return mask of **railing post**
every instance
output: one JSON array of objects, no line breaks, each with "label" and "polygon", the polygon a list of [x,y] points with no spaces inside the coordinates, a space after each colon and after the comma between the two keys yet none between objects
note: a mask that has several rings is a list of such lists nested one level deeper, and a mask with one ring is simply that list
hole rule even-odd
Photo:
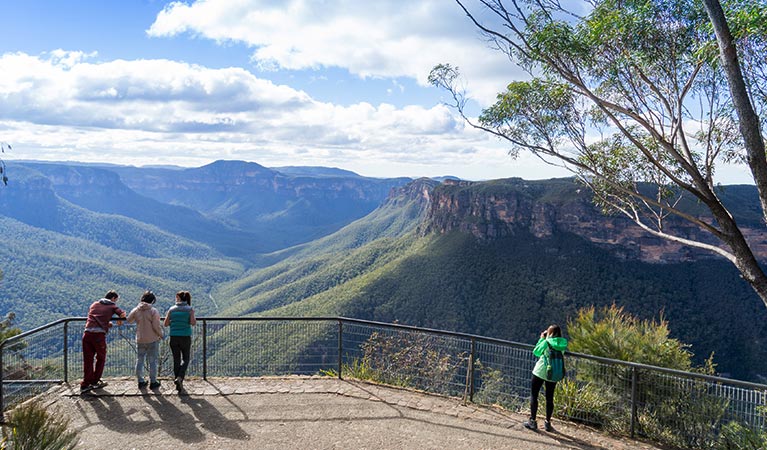
[{"label": "railing post", "polygon": [[202,348],[203,354],[203,380],[207,380],[207,320],[202,318],[202,338],[203,344],[202,342],[203,350]]},{"label": "railing post", "polygon": [[469,361],[469,400],[473,403],[474,388],[475,370],[475,354],[476,340],[472,337],[471,342]]},{"label": "railing post", "polygon": [[343,321],[339,319],[338,324],[338,378],[342,380],[342,363],[343,341]]},{"label": "railing post", "polygon": [[630,433],[630,437],[633,438],[635,437],[635,426],[637,418],[637,379],[638,381],[637,369],[634,365],[631,368],[631,412]]},{"label": "railing post", "polygon": [[64,382],[68,384],[68,325],[68,321],[64,322],[63,335],[63,360],[64,378]]}]

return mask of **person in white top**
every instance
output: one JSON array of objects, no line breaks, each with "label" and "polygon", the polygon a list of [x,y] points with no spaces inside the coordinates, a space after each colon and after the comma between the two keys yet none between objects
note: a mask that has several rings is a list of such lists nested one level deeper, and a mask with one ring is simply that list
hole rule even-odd
[{"label": "person in white top", "polygon": [[[157,379],[159,344],[160,340],[164,338],[164,333],[161,325],[159,312],[152,306],[156,300],[156,296],[148,289],[141,297],[139,305],[130,312],[127,318],[128,323],[136,323],[137,360],[135,370],[139,389],[144,389],[148,385],[150,389],[156,389],[160,387],[160,383]],[[149,367],[149,383],[144,378],[144,370],[145,360]]]}]

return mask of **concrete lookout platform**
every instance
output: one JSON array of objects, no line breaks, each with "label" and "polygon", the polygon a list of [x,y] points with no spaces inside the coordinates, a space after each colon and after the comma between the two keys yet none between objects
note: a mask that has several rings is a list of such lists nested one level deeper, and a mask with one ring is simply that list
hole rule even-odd
[{"label": "concrete lookout platform", "polygon": [[282,378],[212,378],[205,380],[188,379],[185,383],[186,394],[178,394],[170,380],[161,380],[162,386],[156,390],[139,390],[132,379],[110,379],[105,388],[81,396],[77,383],[54,387],[37,398],[52,410],[57,410],[71,419],[70,427],[79,431],[79,448],[86,449],[343,449],[506,449],[533,450],[564,449],[659,449],[648,443],[613,437],[596,430],[570,423],[553,420],[554,432],[533,432],[522,427],[526,416],[499,409],[464,404],[458,399],[442,397],[364,382],[323,377],[286,377]]}]

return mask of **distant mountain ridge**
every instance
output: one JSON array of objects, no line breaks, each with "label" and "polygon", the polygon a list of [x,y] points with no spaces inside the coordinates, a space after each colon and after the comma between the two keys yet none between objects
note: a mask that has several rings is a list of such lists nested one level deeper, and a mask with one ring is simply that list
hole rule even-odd
[{"label": "distant mountain ridge", "polygon": [[247,258],[258,253],[270,252],[319,238],[370,212],[384,200],[391,188],[405,184],[409,179],[372,179],[358,176],[346,177],[287,176],[257,164],[238,161],[218,161],[206,166],[190,169],[139,168],[124,166],[97,167],[46,163],[25,163],[20,165],[48,178],[51,188],[57,195],[89,210],[120,215],[153,224],[165,230],[212,246],[226,255]]},{"label": "distant mountain ridge", "polygon": [[286,175],[293,176],[304,176],[327,177],[361,177],[360,175],[352,171],[337,168],[333,168],[312,166],[283,166],[281,167],[272,167],[271,169]]},{"label": "distant mountain ridge", "polygon": [[[148,222],[128,215],[116,214],[114,210],[88,207],[88,202],[104,197],[121,200],[134,199],[114,175],[108,176],[96,169],[83,169],[86,174],[96,173],[97,184],[84,183],[89,187],[79,196],[68,197],[59,195],[52,177],[47,177],[28,167],[16,167],[14,183],[0,194],[0,211],[3,215],[31,226],[74,237],[86,239],[114,249],[128,251],[144,256],[207,257],[218,254],[213,250],[195,239],[187,239]],[[81,199],[84,206],[76,204]],[[117,201],[112,205],[124,204]]]},{"label": "distant mountain ridge", "polygon": [[126,184],[137,192],[161,202],[189,207],[240,230],[267,236],[264,245],[266,251],[284,248],[321,237],[372,211],[385,199],[390,189],[410,182],[408,178],[380,179],[360,177],[333,177],[289,176],[257,164],[238,161],[218,161],[202,167],[169,172],[160,170],[145,171],[128,168],[115,169]]}]

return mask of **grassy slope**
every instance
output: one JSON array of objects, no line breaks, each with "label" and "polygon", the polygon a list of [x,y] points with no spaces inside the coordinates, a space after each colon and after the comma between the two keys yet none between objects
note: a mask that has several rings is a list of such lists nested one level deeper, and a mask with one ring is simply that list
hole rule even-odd
[{"label": "grassy slope", "polygon": [[222,314],[243,314],[265,310],[292,303],[346,282],[388,261],[407,248],[411,239],[401,242],[397,241],[398,237],[414,230],[422,211],[418,201],[404,201],[384,204],[369,215],[345,227],[338,232],[314,242],[263,257],[264,264],[273,264],[265,268],[253,270],[247,276],[219,288],[214,295],[226,307]]},{"label": "grassy slope", "polygon": [[3,231],[3,238],[0,242],[0,259],[3,269],[3,278],[0,291],[0,315],[12,310],[17,313],[18,324],[25,329],[67,316],[82,316],[91,301],[100,297],[109,289],[117,289],[121,294],[123,308],[135,306],[143,289],[150,288],[158,294],[160,309],[171,306],[175,292],[182,289],[193,291],[195,304],[202,314],[213,314],[217,310],[206,294],[216,285],[240,276],[243,269],[240,264],[229,260],[207,257],[146,257],[125,251],[117,250],[79,238],[67,236],[26,225],[12,219],[0,217],[0,227]]}]

